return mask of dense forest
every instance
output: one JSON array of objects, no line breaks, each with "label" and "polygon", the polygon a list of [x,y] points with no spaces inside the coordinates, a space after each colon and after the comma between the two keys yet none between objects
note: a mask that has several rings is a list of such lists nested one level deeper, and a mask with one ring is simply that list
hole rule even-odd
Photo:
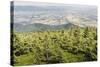
[{"label": "dense forest", "polygon": [[62,63],[78,62],[91,61],[96,61],[97,59],[97,29],[94,27],[88,27],[84,28],[74,27],[76,28],[72,28],[65,30],[66,29],[51,31],[43,31],[27,32],[15,32],[11,34],[13,36],[12,43],[14,43],[10,46],[12,46],[12,56],[10,56],[14,59],[10,61],[14,62],[13,63],[13,65],[22,65],[39,64],[45,64]]}]

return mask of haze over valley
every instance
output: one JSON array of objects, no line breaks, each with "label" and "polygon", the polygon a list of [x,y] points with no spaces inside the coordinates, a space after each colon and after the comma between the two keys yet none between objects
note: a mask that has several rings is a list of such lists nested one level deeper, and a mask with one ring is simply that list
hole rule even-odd
[{"label": "haze over valley", "polygon": [[[52,27],[62,26],[64,25],[69,27],[66,28],[71,27],[66,24],[68,24],[72,26],[76,25],[74,26],[84,27],[91,26],[96,27],[97,25],[97,8],[96,6],[82,5],[70,5],[72,4],[57,6],[59,5],[53,5],[47,4],[47,6],[36,4],[38,5],[28,5],[22,6],[24,5],[19,5],[15,4],[14,9],[14,26],[15,30],[19,31],[18,30],[19,28],[22,29],[21,32],[24,28],[25,27],[26,27],[28,31],[30,28],[34,29],[34,25],[38,25],[40,28],[42,25],[46,27],[49,26],[49,28]],[[32,31],[31,29],[30,31]]]}]

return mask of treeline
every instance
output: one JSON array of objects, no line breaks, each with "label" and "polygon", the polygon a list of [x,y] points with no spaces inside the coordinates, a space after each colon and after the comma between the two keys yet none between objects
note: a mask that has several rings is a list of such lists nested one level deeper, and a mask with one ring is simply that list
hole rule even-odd
[{"label": "treeline", "polygon": [[13,53],[11,57],[13,58],[13,65],[21,65],[38,64],[45,64],[62,63],[77,62],[92,61],[96,61],[97,59],[97,29],[95,27],[91,27],[81,28],[75,27],[77,28],[72,28],[67,30],[63,30],[49,31],[28,32],[20,33],[16,32],[15,34],[15,32],[11,35],[13,35],[13,45],[12,43],[13,50],[12,48],[13,52]]}]

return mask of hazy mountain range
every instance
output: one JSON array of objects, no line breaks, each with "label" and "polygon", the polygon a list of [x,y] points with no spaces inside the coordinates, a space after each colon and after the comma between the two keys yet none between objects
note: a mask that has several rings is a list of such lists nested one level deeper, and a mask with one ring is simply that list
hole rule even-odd
[{"label": "hazy mountain range", "polygon": [[39,31],[49,31],[47,30],[51,31],[49,30],[53,31],[56,30],[67,29],[72,28],[77,26],[72,24],[71,23],[59,25],[55,26],[56,25],[49,25],[38,23],[30,24],[26,25],[18,24],[16,23],[14,26],[15,31],[20,32],[26,32]]},{"label": "hazy mountain range", "polygon": [[14,23],[13,21],[14,25],[13,23],[14,27],[14,30],[20,32],[36,31],[46,30],[50,30],[65,29],[76,26],[82,27],[93,26],[95,26],[96,28],[97,24],[97,7],[95,6],[79,5],[72,5],[56,6],[51,5],[49,6],[38,6],[40,5],[36,6],[20,6],[16,5],[18,6],[14,6]]}]

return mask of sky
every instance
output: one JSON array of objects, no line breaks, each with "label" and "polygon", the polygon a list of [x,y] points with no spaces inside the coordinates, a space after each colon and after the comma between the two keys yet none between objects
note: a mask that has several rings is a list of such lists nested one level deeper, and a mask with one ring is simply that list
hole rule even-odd
[{"label": "sky", "polygon": [[[36,6],[34,5],[39,6],[37,5],[42,6],[51,6],[49,5],[57,6],[58,5],[59,7],[59,4],[51,3],[40,2],[36,2],[26,1],[14,1],[14,5],[26,6],[24,5],[29,6]],[[60,4],[63,5],[65,4]]]},{"label": "sky", "polygon": [[[40,2],[28,1],[14,1],[14,5],[17,6],[17,5],[22,6],[64,6],[68,5],[64,3],[65,4],[61,3],[52,3],[44,2]],[[88,5],[90,4],[86,4],[84,5]],[[90,5],[94,5],[96,4],[92,4]],[[77,3],[72,3],[75,4]],[[80,4],[82,5],[81,2]],[[70,4],[69,2],[68,4]],[[78,3],[78,5],[79,5],[79,4]]]}]

